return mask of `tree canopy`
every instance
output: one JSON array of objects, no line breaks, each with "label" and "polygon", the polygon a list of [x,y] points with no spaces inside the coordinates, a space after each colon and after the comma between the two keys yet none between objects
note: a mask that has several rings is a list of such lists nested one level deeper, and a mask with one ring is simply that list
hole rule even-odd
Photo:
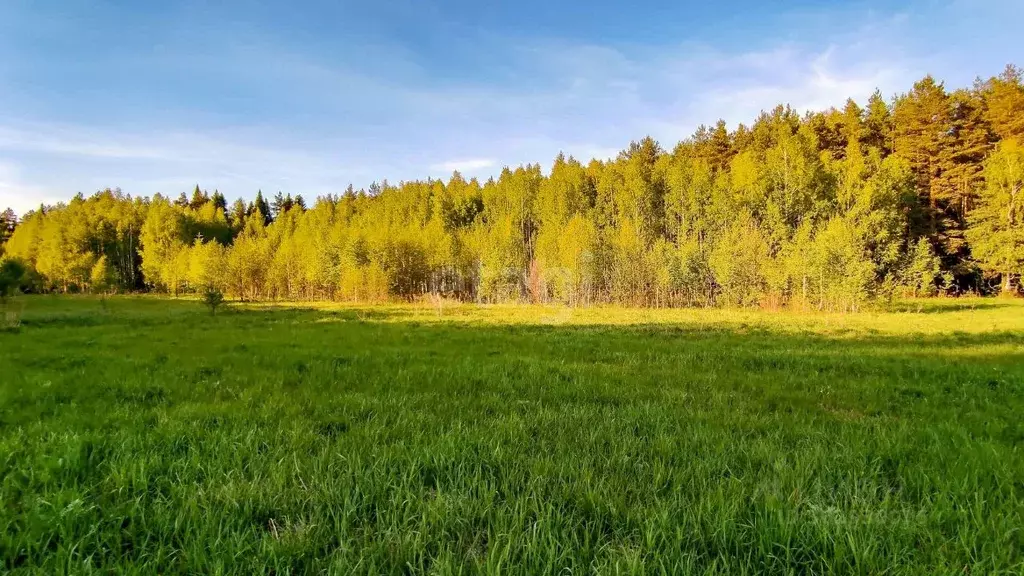
[{"label": "tree canopy", "polygon": [[371,301],[414,298],[428,293],[481,302],[513,300],[581,304],[610,302],[646,306],[725,305],[854,310],[869,298],[947,292],[1016,290],[1024,265],[1024,143],[1024,86],[1020,69],[1010,66],[1000,75],[953,92],[930,76],[888,102],[877,91],[863,106],[851,100],[841,108],[801,114],[781,105],[730,131],[724,122],[702,127],[669,150],[649,137],[633,142],[613,160],[584,162],[560,153],[546,173],[538,163],[506,169],[484,183],[455,173],[448,179],[379,184],[307,201],[283,192],[228,204],[222,194],[196,188],[174,200],[160,195],[142,199],[112,189],[27,213],[19,223],[9,211],[0,216],[0,244],[7,257],[23,264],[35,290],[148,289],[179,293],[218,290],[239,299],[330,299]]}]

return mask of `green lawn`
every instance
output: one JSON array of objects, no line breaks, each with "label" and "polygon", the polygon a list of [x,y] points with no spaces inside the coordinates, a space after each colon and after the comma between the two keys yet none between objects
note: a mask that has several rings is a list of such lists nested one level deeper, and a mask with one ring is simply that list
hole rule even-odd
[{"label": "green lawn", "polygon": [[195,301],[149,298],[22,297],[23,325],[0,335],[0,572],[53,574],[102,572],[219,574],[722,573],[994,574],[1024,572],[1024,301],[947,300],[903,303],[889,312],[831,315],[704,310],[572,309],[539,307],[354,307],[323,305],[229,306],[213,318]]}]

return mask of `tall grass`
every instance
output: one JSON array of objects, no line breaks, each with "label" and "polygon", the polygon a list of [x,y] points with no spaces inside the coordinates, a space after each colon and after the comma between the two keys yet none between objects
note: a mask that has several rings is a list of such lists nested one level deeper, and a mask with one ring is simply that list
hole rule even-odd
[{"label": "tall grass", "polygon": [[200,302],[118,297],[108,299],[106,314],[94,298],[26,298],[20,331],[0,334],[0,568],[15,573],[390,574],[409,573],[866,574],[1019,573],[1023,570],[1024,440],[1024,304],[1010,300],[971,300],[900,304],[891,311],[846,315],[525,307],[425,306],[355,307],[288,305],[230,306],[212,318]]}]

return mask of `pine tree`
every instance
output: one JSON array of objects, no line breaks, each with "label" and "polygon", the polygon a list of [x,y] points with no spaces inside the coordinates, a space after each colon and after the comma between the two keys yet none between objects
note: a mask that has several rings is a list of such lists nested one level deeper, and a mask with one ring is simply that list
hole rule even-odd
[{"label": "pine tree", "polygon": [[2,212],[0,212],[0,251],[7,241],[13,234],[18,223],[18,219],[15,213],[11,208],[7,208]]},{"label": "pine tree", "polygon": [[209,201],[209,196],[205,192],[201,191],[199,185],[197,184],[194,189],[191,200],[189,202],[188,206],[193,210],[198,210]]},{"label": "pine tree", "polygon": [[287,209],[286,200],[283,194],[279,191],[275,196],[270,207],[272,219],[276,219],[279,215]]},{"label": "pine tree", "polygon": [[959,90],[950,95],[949,127],[938,154],[940,171],[935,180],[932,189],[941,223],[938,238],[944,250],[947,269],[961,277],[969,275],[971,270],[966,264],[969,251],[965,240],[966,218],[972,206],[976,190],[981,186],[983,160],[990,150],[990,136],[988,127],[983,118],[983,103],[975,93]]},{"label": "pine tree", "polygon": [[247,211],[247,216],[251,217],[254,213],[258,212],[262,217],[264,226],[269,225],[273,219],[270,207],[262,194],[262,190],[259,190],[255,199]]},{"label": "pine tree", "polygon": [[711,130],[705,126],[700,126],[691,140],[695,148],[695,154],[708,162],[710,166],[716,170],[725,170],[735,153],[732,140],[727,128],[725,121],[720,119]]},{"label": "pine tree", "polygon": [[897,100],[893,114],[893,149],[895,154],[907,160],[915,176],[919,203],[911,218],[911,237],[926,236],[936,248],[945,268],[963,275],[968,272],[958,265],[966,253],[963,238],[964,216],[976,183],[980,157],[987,145],[986,128],[979,123],[978,105],[963,94],[949,95],[941,84],[929,76],[915,84],[911,92]]},{"label": "pine tree", "polygon": [[227,213],[228,209],[226,198],[216,189],[211,198],[215,207]]},{"label": "pine tree", "polygon": [[951,128],[949,98],[942,84],[928,76],[915,84],[913,90],[897,100],[893,113],[893,152],[906,159],[915,175],[917,192],[922,204],[927,209],[926,222],[918,223],[926,227],[918,233],[936,234],[942,224],[938,220],[938,215],[941,211],[938,205],[941,193],[936,191],[942,184],[939,178],[942,168],[940,157],[943,145],[949,135]]},{"label": "pine tree", "polygon": [[248,210],[246,203],[242,198],[238,198],[232,205],[231,209],[227,213],[231,228],[233,238],[239,234],[244,228]]},{"label": "pine tree", "polygon": [[1002,74],[976,86],[975,90],[980,93],[985,102],[985,116],[993,131],[999,139],[1006,139],[1015,138],[1019,141],[1024,140],[1024,71],[1014,65],[1008,65]]},{"label": "pine tree", "polygon": [[869,99],[864,121],[864,144],[878,150],[881,154],[886,155],[892,150],[892,135],[891,116],[889,107],[883,98],[880,92],[876,90]]},{"label": "pine tree", "polygon": [[968,231],[973,256],[985,272],[991,275],[1000,275],[1002,279],[1002,291],[1008,293],[1015,291],[1014,282],[1024,270],[1024,146],[1014,139],[1003,141],[985,164],[986,186],[979,199],[977,208],[970,215],[970,227]]}]

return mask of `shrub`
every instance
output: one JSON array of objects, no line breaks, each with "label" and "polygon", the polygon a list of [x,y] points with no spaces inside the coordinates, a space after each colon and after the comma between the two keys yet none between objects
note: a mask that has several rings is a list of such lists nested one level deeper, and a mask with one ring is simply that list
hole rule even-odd
[{"label": "shrub", "polygon": [[224,301],[224,295],[220,290],[212,286],[208,286],[205,290],[203,296],[203,303],[210,309],[211,315],[215,315],[217,309]]},{"label": "shrub", "polygon": [[19,261],[12,259],[9,259],[0,261],[0,302],[4,302],[8,298],[14,295],[20,287],[25,275],[26,269]]}]

